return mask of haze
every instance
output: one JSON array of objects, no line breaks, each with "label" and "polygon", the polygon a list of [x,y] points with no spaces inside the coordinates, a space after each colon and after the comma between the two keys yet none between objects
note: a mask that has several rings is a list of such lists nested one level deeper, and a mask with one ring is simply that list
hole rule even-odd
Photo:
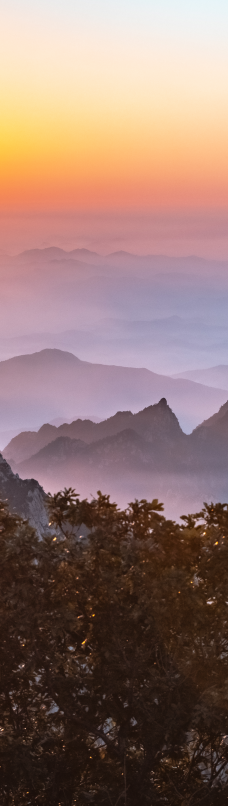
[{"label": "haze", "polygon": [[106,257],[84,250],[63,251],[57,248],[27,251],[18,256],[1,258],[0,339],[0,355],[1,361],[16,355],[35,352],[45,348],[56,348],[69,351],[81,359],[92,362],[137,367],[146,367],[155,372],[170,375],[189,370],[226,363],[228,342],[227,308],[228,302],[228,286],[227,261],[193,258],[172,258],[157,256],[138,257],[128,253],[114,253]]},{"label": "haze", "polygon": [[1,108],[0,269],[0,447],[4,447],[18,431],[41,428],[45,421],[108,417],[125,408],[133,412],[166,398],[186,434],[224,405],[228,396],[228,189],[227,156],[228,127],[227,54],[228,12],[224,0],[175,2],[122,1],[43,2],[3,0],[0,58],[0,68],[3,79],[0,95]]}]

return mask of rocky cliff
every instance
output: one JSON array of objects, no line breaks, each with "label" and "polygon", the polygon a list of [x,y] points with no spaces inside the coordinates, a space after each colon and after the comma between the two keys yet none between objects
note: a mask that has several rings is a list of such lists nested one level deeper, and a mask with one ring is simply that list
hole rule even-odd
[{"label": "rocky cliff", "polygon": [[45,503],[46,496],[43,489],[35,479],[28,479],[22,480],[17,473],[15,475],[6,461],[0,453],[0,499],[8,501],[10,511],[18,514],[22,517],[29,520],[30,524],[35,527],[40,537],[49,530],[48,521],[48,515]]}]

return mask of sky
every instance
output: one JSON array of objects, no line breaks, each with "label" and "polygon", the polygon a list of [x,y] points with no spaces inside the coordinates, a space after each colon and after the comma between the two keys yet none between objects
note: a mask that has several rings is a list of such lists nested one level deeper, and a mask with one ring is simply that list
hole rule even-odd
[{"label": "sky", "polygon": [[[0,0],[1,12],[0,53],[0,97],[1,119],[0,142],[0,249],[13,252],[21,248],[53,242],[73,246],[95,244],[97,226],[100,233],[98,244],[102,250],[126,245],[143,252],[154,247],[156,251],[207,254],[228,257],[227,221],[228,199],[228,5],[226,0],[118,0],[6,0]],[[173,247],[169,232],[174,223]],[[126,239],[123,233],[123,215],[126,221]],[[111,238],[106,236],[110,226]]]}]

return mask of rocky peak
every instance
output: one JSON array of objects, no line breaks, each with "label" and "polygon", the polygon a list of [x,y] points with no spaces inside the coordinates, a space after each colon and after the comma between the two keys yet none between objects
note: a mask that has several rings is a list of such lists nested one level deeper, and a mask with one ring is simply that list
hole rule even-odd
[{"label": "rocky peak", "polygon": [[16,513],[22,517],[29,520],[30,524],[35,528],[40,537],[49,531],[48,515],[45,504],[46,496],[43,489],[35,479],[27,479],[23,480],[16,474],[12,471],[9,465],[0,453],[0,499],[8,501],[9,508],[12,513]]}]

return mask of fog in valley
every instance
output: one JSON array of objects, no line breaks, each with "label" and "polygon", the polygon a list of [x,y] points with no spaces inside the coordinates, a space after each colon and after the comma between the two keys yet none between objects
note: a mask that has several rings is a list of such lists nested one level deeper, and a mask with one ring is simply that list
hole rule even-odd
[{"label": "fog in valley", "polygon": [[[199,455],[189,458],[189,442],[183,445],[181,455],[175,441],[165,450],[166,437],[162,426],[155,446],[155,432],[143,436],[144,444],[140,446],[134,425],[119,420],[115,437],[108,431],[101,437],[98,430],[91,454],[82,433],[59,431],[66,424],[87,421],[95,423],[114,417],[117,412],[127,412],[129,416],[150,408],[152,420],[154,409],[161,399],[167,400],[168,408],[175,413],[184,440],[199,425],[220,410],[228,399],[228,326],[227,322],[228,282],[226,262],[195,257],[139,256],[124,251],[114,252],[106,256],[87,249],[66,250],[56,247],[28,250],[16,256],[1,256],[0,345],[0,447],[13,470],[23,478],[35,477],[46,490],[54,491],[65,486],[75,486],[82,496],[94,495],[99,488],[108,493],[122,506],[135,497],[158,497],[163,500],[170,516],[177,517],[181,512],[200,507],[204,499],[227,499],[226,476],[219,465],[222,440],[215,455],[212,450],[199,467]],[[20,432],[31,432],[29,453],[19,458],[9,449]],[[45,423],[49,423],[53,431],[44,442],[34,441]]]},{"label": "fog in valley", "polygon": [[68,252],[54,247],[41,250],[31,250],[15,257],[1,257],[0,343],[1,360],[20,354],[24,354],[51,347],[69,351],[86,361],[148,368],[155,372],[168,375],[211,366],[226,362],[228,339],[227,311],[228,293],[227,263],[223,261],[207,260],[200,258],[171,258],[159,256],[138,257],[124,252],[114,253],[106,258],[88,250],[78,249]]}]

